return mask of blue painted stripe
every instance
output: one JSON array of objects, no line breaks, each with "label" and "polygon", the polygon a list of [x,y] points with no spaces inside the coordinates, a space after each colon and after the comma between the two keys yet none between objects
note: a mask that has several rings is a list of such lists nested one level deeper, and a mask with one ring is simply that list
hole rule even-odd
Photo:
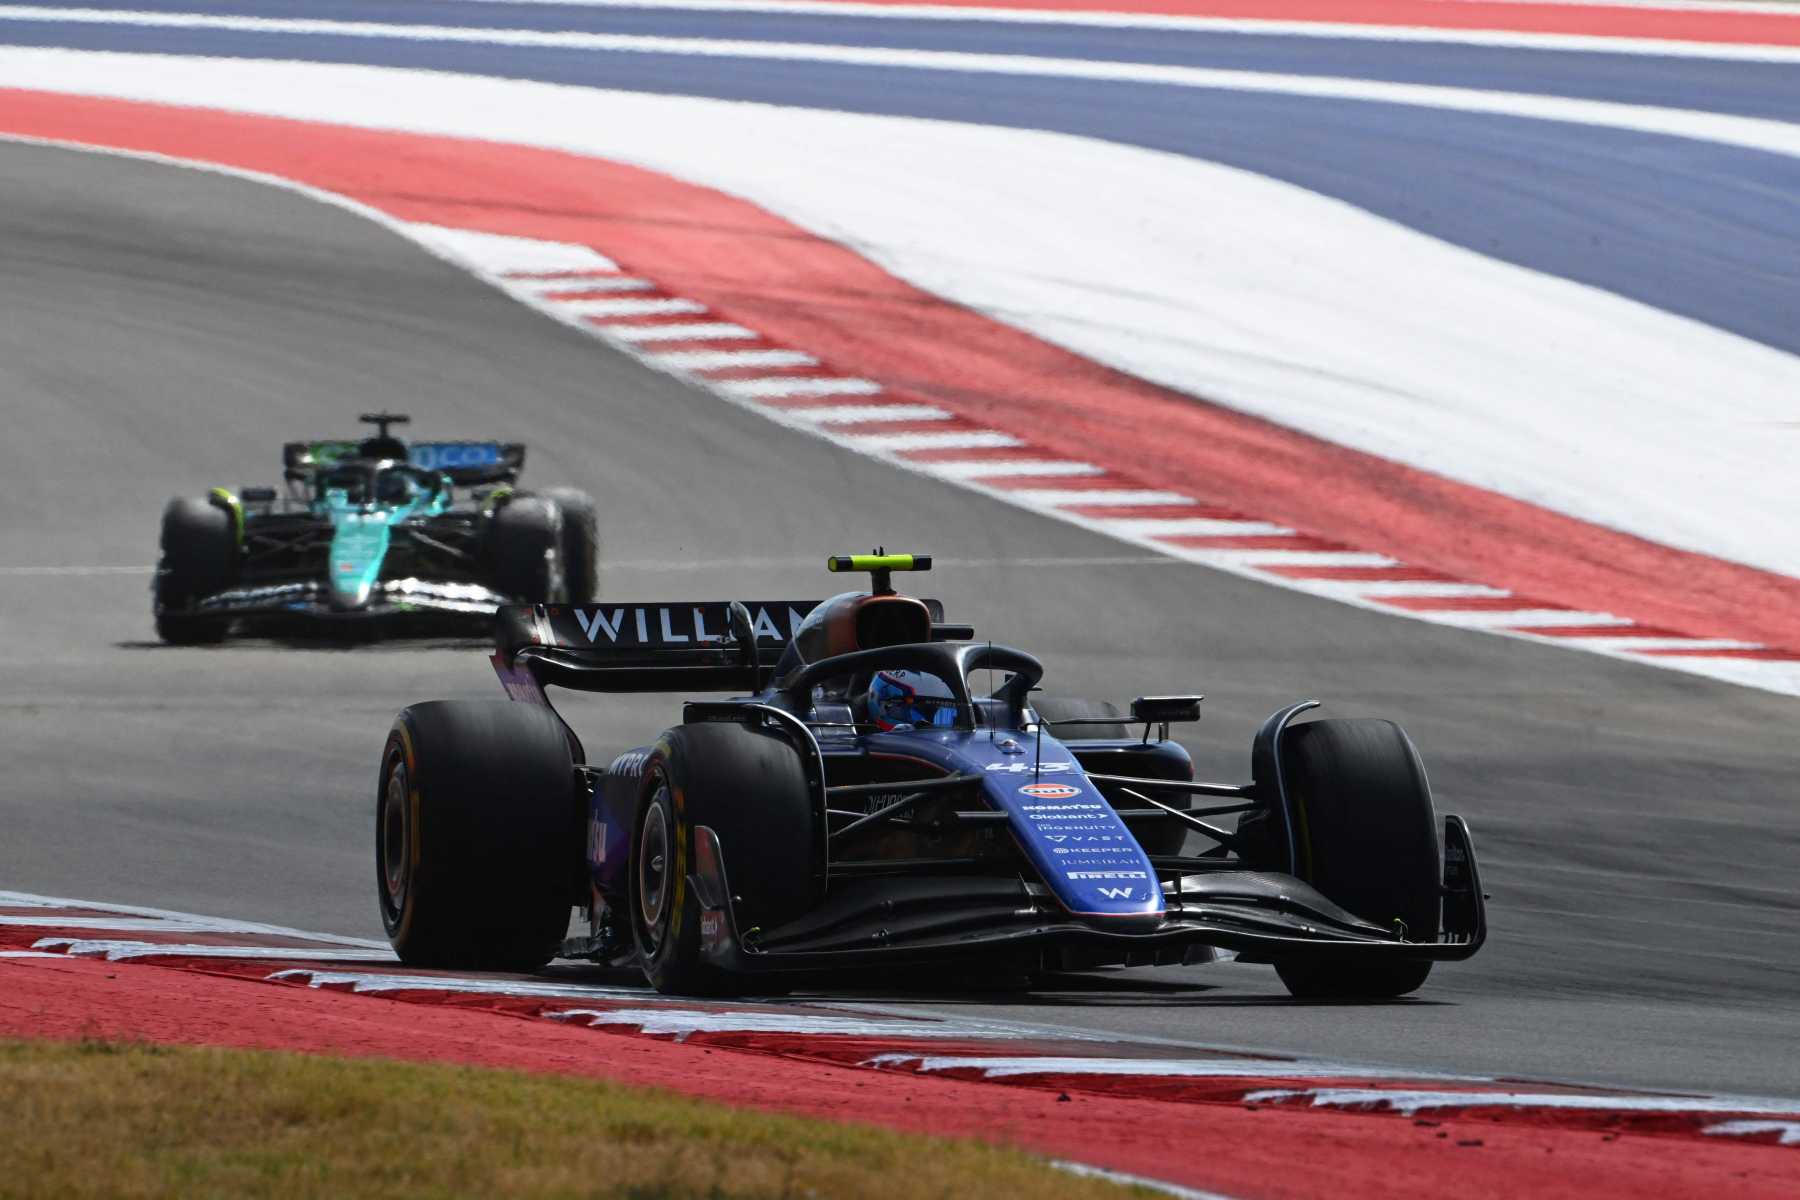
[{"label": "blue painted stripe", "polygon": [[1569,124],[1375,103],[1137,84],[775,61],[302,35],[0,22],[0,39],[17,44],[398,66],[629,90],[1059,131],[1234,165],[1335,197],[1447,241],[1505,261],[1585,283],[1800,354],[1800,222],[1795,222],[1793,197],[1800,194],[1800,160],[1682,139]]}]

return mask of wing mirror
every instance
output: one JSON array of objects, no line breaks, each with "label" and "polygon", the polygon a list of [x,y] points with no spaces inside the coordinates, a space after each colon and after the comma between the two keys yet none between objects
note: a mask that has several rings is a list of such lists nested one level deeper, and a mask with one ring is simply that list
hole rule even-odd
[{"label": "wing mirror", "polygon": [[1130,712],[1134,721],[1149,724],[1164,724],[1178,722],[1198,722],[1201,718],[1202,695],[1141,696],[1132,701]]}]

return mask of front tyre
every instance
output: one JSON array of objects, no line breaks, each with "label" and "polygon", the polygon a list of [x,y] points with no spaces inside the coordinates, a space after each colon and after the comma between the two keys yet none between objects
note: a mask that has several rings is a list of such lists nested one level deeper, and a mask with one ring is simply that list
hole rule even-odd
[{"label": "front tyre", "polygon": [[435,701],[411,706],[397,716],[382,756],[376,796],[376,871],[381,917],[392,946],[407,965],[456,969],[535,970],[556,955],[566,932],[581,853],[582,799],[577,789],[570,741],[560,720],[548,708],[520,703]]},{"label": "front tyre", "polygon": [[599,547],[596,510],[593,498],[578,489],[556,488],[539,493],[554,502],[562,513],[561,550],[566,603],[579,605],[592,603],[599,595]]},{"label": "front tyre", "polygon": [[495,590],[519,603],[562,603],[563,512],[552,500],[534,496],[513,498],[496,511],[489,531]]},{"label": "front tyre", "polygon": [[[1393,721],[1369,720],[1320,720],[1293,726],[1283,740],[1283,774],[1295,809],[1299,875],[1334,902],[1363,919],[1396,931],[1412,941],[1433,941],[1438,935],[1441,913],[1442,867],[1437,818],[1423,764],[1408,736]],[[1431,963],[1295,958],[1275,962],[1280,978],[1294,996],[1307,998],[1390,998],[1416,991],[1429,975]]]},{"label": "front tyre", "polygon": [[771,929],[804,914],[818,902],[814,863],[818,816],[798,751],[779,737],[731,722],[689,724],[667,732],[647,761],[630,865],[632,927],[646,977],[661,993],[720,996],[749,990],[751,981],[705,960],[701,947],[701,906],[688,879],[695,869],[696,829],[709,826],[718,837],[737,924],[741,930]]},{"label": "front tyre", "polygon": [[233,517],[223,506],[203,498],[178,498],[170,501],[163,512],[160,541],[160,558],[154,588],[154,616],[157,635],[167,643],[177,645],[216,643],[226,638],[230,617],[192,612],[199,600],[228,588],[234,576],[238,547]]}]

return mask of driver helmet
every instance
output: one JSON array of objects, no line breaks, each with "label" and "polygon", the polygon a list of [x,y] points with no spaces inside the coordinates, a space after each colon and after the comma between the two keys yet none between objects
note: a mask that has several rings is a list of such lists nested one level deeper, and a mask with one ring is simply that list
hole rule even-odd
[{"label": "driver helmet", "polygon": [[401,471],[382,471],[377,483],[377,493],[379,501],[390,504],[403,504],[415,500],[416,492],[414,481]]},{"label": "driver helmet", "polygon": [[954,725],[956,714],[954,694],[943,680],[934,675],[910,670],[882,670],[873,675],[867,695],[867,711],[871,722],[884,732],[904,726],[947,727]]}]

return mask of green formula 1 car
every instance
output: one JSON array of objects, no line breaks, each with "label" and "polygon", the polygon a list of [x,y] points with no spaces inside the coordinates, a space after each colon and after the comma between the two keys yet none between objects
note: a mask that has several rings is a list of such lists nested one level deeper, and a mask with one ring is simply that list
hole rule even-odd
[{"label": "green formula 1 car", "polygon": [[290,442],[284,447],[285,495],[273,487],[215,488],[205,497],[172,499],[164,511],[153,604],[157,633],[168,643],[217,642],[241,625],[301,621],[369,622],[418,628],[488,624],[501,604],[516,602],[587,603],[596,596],[598,561],[595,508],[590,496],[567,488],[528,492],[516,488],[526,449],[521,444],[477,441],[404,442],[389,431],[409,417],[381,412],[361,417],[378,431],[360,440]]}]

